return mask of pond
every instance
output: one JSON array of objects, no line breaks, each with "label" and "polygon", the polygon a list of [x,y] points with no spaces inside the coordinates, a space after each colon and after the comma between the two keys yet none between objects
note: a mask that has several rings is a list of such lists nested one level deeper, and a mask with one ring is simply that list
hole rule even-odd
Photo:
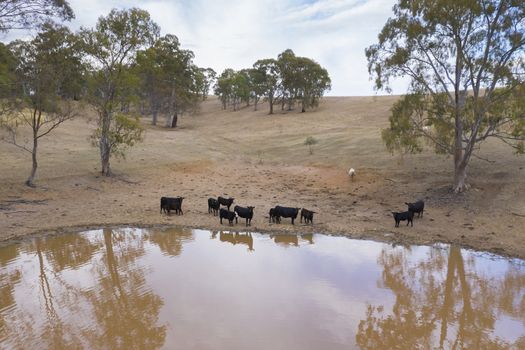
[{"label": "pond", "polygon": [[467,348],[472,349],[525,349],[525,262],[461,249],[455,246],[400,246],[317,234],[283,236],[252,233],[215,232],[185,229],[144,229],[122,228],[40,237],[0,247],[0,349],[70,349],[74,348],[105,349],[387,349]]}]

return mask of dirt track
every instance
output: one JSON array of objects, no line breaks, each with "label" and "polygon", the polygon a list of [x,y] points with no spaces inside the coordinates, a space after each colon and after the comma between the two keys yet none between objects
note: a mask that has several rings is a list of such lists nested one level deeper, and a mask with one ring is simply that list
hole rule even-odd
[{"label": "dirt track", "polygon": [[[268,116],[265,104],[256,113],[249,107],[237,112],[222,111],[214,98],[203,104],[202,111],[194,116],[182,116],[179,129],[171,130],[148,126],[145,141],[130,152],[126,161],[111,163],[116,176],[109,178],[99,176],[98,151],[90,146],[88,138],[93,126],[86,118],[79,118],[63,126],[41,144],[40,165],[35,190],[22,185],[30,169],[30,157],[9,145],[0,142],[0,240],[19,238],[30,234],[106,225],[177,225],[214,229],[230,229],[207,212],[207,198],[225,195],[234,197],[239,205],[255,205],[255,217],[250,230],[280,232],[317,232],[406,243],[448,242],[525,259],[525,159],[498,142],[483,144],[480,154],[494,163],[473,159],[470,169],[471,192],[457,196],[450,192],[452,161],[429,151],[413,156],[392,156],[385,150],[380,138],[380,130],[387,126],[389,109],[396,97],[367,98],[326,98],[317,111],[302,114],[295,111]],[[317,212],[313,226],[301,224],[293,226],[285,219],[281,225],[267,223],[268,209],[276,204],[309,208]],[[427,208],[423,218],[415,219],[414,226],[395,228],[391,211],[405,209],[404,201],[425,198]],[[164,195],[184,195],[184,216],[159,215],[159,198]],[[303,140],[310,134],[320,141],[310,156]],[[348,166],[357,170],[356,180],[350,181],[346,173]],[[246,230],[241,221],[233,229]]]}]

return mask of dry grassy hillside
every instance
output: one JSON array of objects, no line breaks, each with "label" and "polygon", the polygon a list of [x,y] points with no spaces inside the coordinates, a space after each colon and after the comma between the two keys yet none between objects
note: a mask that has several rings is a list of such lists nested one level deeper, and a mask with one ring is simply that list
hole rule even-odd
[{"label": "dry grassy hillside", "polygon": [[[147,130],[144,142],[132,149],[125,161],[112,160],[113,178],[99,177],[98,150],[90,145],[89,136],[94,127],[91,112],[86,111],[82,117],[63,125],[40,144],[36,189],[26,188],[23,183],[30,169],[30,157],[11,146],[0,142],[0,237],[4,239],[63,228],[95,226],[103,224],[173,224],[219,229],[218,219],[207,214],[206,198],[226,194],[233,196],[240,205],[256,205],[253,230],[264,231],[321,232],[411,243],[450,242],[525,258],[525,159],[515,155],[499,141],[483,144],[480,154],[494,163],[473,159],[470,171],[471,192],[457,197],[449,192],[452,178],[452,160],[429,151],[414,156],[393,156],[386,151],[380,137],[380,130],[388,125],[389,110],[397,97],[326,97],[317,110],[304,113],[294,111],[268,116],[268,105],[262,104],[256,112],[252,106],[236,111],[223,111],[215,97],[207,100],[196,115],[180,117],[179,127],[175,130],[149,126],[149,120],[143,120]],[[304,207],[317,211],[313,226],[267,223],[267,210],[276,204]],[[413,228],[395,228],[390,210],[405,210],[403,202],[424,197],[428,208],[424,218],[416,220]],[[184,195],[185,216],[164,217],[158,214],[158,200],[161,195]],[[319,141],[312,156],[303,144],[306,136],[313,136]],[[350,166],[357,170],[356,180],[352,183],[345,173]]]}]

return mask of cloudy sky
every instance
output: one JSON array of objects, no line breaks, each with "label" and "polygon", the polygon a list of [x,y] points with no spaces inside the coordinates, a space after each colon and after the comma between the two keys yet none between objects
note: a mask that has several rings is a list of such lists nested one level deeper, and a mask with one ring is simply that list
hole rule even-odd
[{"label": "cloudy sky", "polygon": [[[94,26],[99,16],[105,15],[113,8],[139,7],[148,11],[161,28],[162,34],[176,34],[184,48],[192,50],[195,54],[195,63],[202,67],[210,67],[219,73],[226,68],[240,69],[250,67],[257,59],[275,57],[289,47],[296,55],[312,58],[328,70],[332,81],[332,90],[328,95],[336,96],[353,95],[374,95],[373,83],[369,79],[364,51],[366,47],[377,42],[377,35],[391,14],[395,0],[147,0],[143,1],[105,0],[68,0],[77,18],[69,25],[74,29]],[[404,93],[405,85],[401,82],[393,85],[393,93]],[[12,33],[2,40],[8,41],[16,34]]]}]

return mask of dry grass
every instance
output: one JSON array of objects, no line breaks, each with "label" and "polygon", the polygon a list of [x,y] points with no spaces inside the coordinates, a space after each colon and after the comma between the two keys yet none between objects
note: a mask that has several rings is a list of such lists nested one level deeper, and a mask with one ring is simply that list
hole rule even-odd
[{"label": "dry grass", "polygon": [[[452,176],[452,160],[427,151],[413,156],[393,156],[386,151],[380,137],[380,130],[388,125],[389,110],[397,97],[328,97],[316,111],[304,113],[294,111],[268,116],[265,103],[255,112],[252,105],[237,112],[223,111],[214,97],[203,104],[199,115],[180,117],[179,128],[173,130],[150,126],[148,120],[144,120],[147,130],[145,141],[132,149],[125,161],[112,161],[115,178],[102,178],[98,173],[100,168],[97,149],[90,145],[89,136],[94,127],[92,112],[86,111],[82,117],[64,124],[52,135],[42,140],[39,152],[40,163],[36,181],[37,189],[26,188],[23,184],[31,165],[27,155],[7,144],[0,144],[0,237],[4,239],[61,228],[110,224],[172,224],[219,229],[218,219],[207,214],[207,197],[225,194],[233,196],[240,205],[256,205],[256,218],[253,229],[260,231],[325,232],[363,238],[420,243],[449,242],[520,257],[525,257],[525,161],[499,142],[490,142],[482,146],[480,155],[495,160],[494,164],[474,159],[470,168],[470,179],[473,189],[465,195],[455,196],[449,192]],[[310,208],[320,213],[314,218],[315,227],[268,224],[267,209],[278,204]],[[405,210],[403,202],[424,197],[428,209],[423,219],[416,220],[414,228],[403,227],[395,229],[390,210]],[[158,212],[158,198],[163,195],[185,195],[185,216],[161,217]],[[319,141],[312,156],[303,142],[308,135]],[[350,166],[358,172],[355,181],[351,182],[345,173]],[[45,200],[40,204],[9,202],[20,200]]]}]

